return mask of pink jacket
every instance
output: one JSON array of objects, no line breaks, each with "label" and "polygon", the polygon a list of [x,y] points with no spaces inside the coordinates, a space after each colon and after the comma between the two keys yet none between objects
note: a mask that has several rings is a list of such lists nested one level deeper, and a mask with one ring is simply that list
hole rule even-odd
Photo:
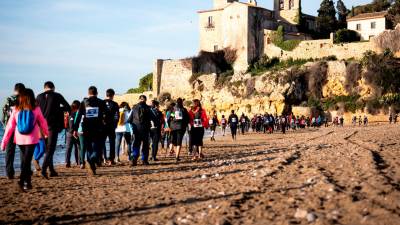
[{"label": "pink jacket", "polygon": [[35,119],[35,126],[33,130],[30,134],[20,134],[16,128],[17,126],[18,117],[19,111],[14,111],[11,116],[7,124],[5,132],[3,139],[1,143],[1,149],[5,149],[6,146],[10,140],[11,136],[15,131],[14,140],[12,141],[18,145],[30,145],[39,143],[41,135],[40,130],[42,130],[44,136],[48,137],[48,127],[47,122],[42,113],[40,107],[36,107],[33,112]]}]

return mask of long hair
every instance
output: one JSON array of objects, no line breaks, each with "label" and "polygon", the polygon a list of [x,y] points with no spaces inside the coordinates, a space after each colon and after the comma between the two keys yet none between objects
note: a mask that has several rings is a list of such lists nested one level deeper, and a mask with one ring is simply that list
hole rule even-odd
[{"label": "long hair", "polygon": [[19,95],[18,99],[19,105],[18,103],[17,109],[21,111],[24,110],[33,110],[35,109],[37,105],[35,97],[33,90],[28,88],[28,89],[23,90]]},{"label": "long hair", "polygon": [[201,109],[202,111],[202,106],[200,100],[198,99],[194,99],[196,100],[193,100],[194,107],[198,107],[200,111]]}]

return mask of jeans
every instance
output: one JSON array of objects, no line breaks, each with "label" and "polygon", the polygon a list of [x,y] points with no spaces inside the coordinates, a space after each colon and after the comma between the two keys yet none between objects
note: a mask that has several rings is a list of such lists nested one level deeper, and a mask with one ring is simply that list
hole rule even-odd
[{"label": "jeans", "polygon": [[79,155],[80,165],[85,165],[85,158],[86,152],[85,139],[84,135],[81,135],[80,133],[79,138],[80,146],[80,150]]},{"label": "jeans", "polygon": [[121,147],[122,139],[124,137],[127,143],[128,147],[128,156],[130,160],[131,158],[131,153],[130,155],[131,147],[131,134],[128,132],[117,132],[116,135],[116,155],[117,159],[119,159]]},{"label": "jeans", "polygon": [[31,183],[31,178],[32,174],[31,167],[31,162],[33,157],[34,149],[36,145],[19,145],[19,147],[21,151],[21,157],[20,155],[21,161],[21,171],[19,184],[22,186],[25,182],[30,185]]},{"label": "jeans", "polygon": [[50,171],[50,173],[55,173],[54,165],[53,162],[53,158],[56,148],[58,136],[58,132],[49,130],[49,134],[47,139],[45,156],[44,157],[44,161],[42,167],[42,173],[46,173],[47,169],[48,167]]},{"label": "jeans", "polygon": [[68,132],[66,135],[67,148],[66,151],[66,164],[69,165],[71,164],[71,156],[72,150],[74,147],[74,151],[75,161],[78,166],[79,162],[79,158],[80,146],[79,139],[74,137],[73,134]]},{"label": "jeans", "polygon": [[[104,135],[103,150],[103,155],[104,159],[108,159],[112,161],[114,161],[115,157],[115,142],[116,136],[115,129],[111,129],[113,130],[107,130]],[[107,153],[106,142],[107,138],[109,139],[109,143],[110,149],[109,157],[107,157]]]},{"label": "jeans", "polygon": [[231,127],[231,134],[233,139],[235,139],[237,131],[237,125],[231,125],[230,129]]},{"label": "jeans", "polygon": [[89,135],[84,137],[84,146],[86,150],[87,156],[87,160],[89,163],[92,169],[95,169],[95,165],[98,161],[98,153],[101,152],[103,145],[103,139],[101,138]]},{"label": "jeans", "polygon": [[132,147],[132,154],[134,162],[135,160],[136,162],[140,155],[140,147],[142,144],[142,161],[144,162],[148,162],[149,150],[149,131],[136,131],[135,134],[134,141]]},{"label": "jeans", "polygon": [[14,177],[15,173],[14,166],[14,161],[15,155],[16,145],[14,142],[14,135],[13,133],[6,147],[6,154],[5,158],[6,168],[6,172],[8,177]]},{"label": "jeans", "polygon": [[153,160],[156,160],[158,151],[159,144],[161,136],[161,130],[159,129],[152,129],[150,134],[152,139],[152,156]]}]

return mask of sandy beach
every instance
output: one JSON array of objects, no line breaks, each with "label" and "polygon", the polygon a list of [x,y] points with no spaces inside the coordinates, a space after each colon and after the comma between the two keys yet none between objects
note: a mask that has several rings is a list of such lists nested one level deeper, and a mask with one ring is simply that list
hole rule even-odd
[{"label": "sandy beach", "polygon": [[100,168],[96,177],[87,177],[86,172],[78,168],[66,169],[59,167],[60,177],[44,180],[37,176],[33,177],[33,189],[26,193],[18,193],[15,182],[0,177],[0,224],[42,223],[53,224],[218,224],[357,224],[383,225],[400,224],[400,125],[372,125],[368,127],[324,128],[269,135],[251,133],[244,136],[239,136],[237,142],[232,142],[229,137],[219,137],[216,142],[206,142],[206,159],[200,162],[193,162],[186,158],[178,164],[171,158],[160,157],[161,161],[146,167],[141,166],[131,169],[127,163],[117,166]]}]

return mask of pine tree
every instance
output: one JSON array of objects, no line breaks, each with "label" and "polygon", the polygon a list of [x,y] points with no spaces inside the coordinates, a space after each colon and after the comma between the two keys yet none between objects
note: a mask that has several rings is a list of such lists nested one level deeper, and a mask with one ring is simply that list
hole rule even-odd
[{"label": "pine tree", "polygon": [[337,25],[336,12],[333,0],[323,0],[321,3],[320,8],[318,11],[318,15],[317,20],[319,27],[320,32],[322,37],[329,37],[330,33],[336,31]]},{"label": "pine tree", "polygon": [[346,7],[343,1],[342,0],[338,0],[336,5],[338,16],[338,24],[337,28],[340,29],[346,28],[347,26],[347,15],[349,14],[349,10]]}]

